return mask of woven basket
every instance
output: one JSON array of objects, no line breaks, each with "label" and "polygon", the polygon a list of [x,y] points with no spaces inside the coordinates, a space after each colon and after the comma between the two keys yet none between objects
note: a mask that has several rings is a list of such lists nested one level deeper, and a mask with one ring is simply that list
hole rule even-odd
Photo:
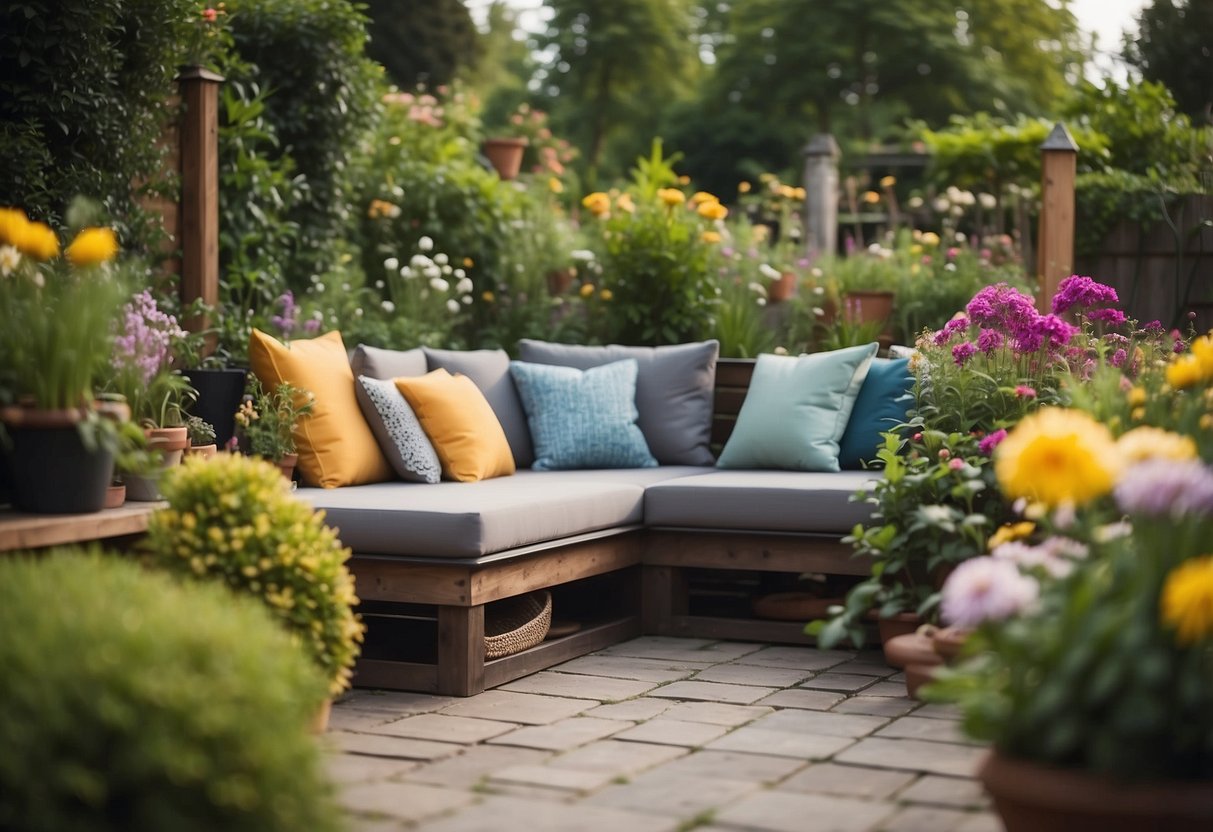
[{"label": "woven basket", "polygon": [[485,615],[485,659],[496,659],[517,653],[539,644],[545,639],[551,623],[552,601],[550,591],[542,591],[506,599],[487,605]]}]

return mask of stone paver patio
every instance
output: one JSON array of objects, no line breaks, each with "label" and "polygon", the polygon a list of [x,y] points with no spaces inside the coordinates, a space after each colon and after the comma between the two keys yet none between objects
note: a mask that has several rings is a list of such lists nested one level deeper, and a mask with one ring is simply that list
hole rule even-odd
[{"label": "stone paver patio", "polygon": [[775,832],[993,832],[1001,829],[972,773],[982,749],[962,739],[953,711],[907,699],[902,678],[872,650],[861,653],[645,636],[466,699],[358,689],[335,706],[328,735],[330,769],[351,818],[350,828],[359,832],[414,829],[429,832],[673,832],[692,830]]}]

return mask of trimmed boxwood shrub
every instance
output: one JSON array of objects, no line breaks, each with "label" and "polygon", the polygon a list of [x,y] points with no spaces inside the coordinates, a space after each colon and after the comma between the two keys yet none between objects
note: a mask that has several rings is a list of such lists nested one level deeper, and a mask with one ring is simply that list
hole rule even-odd
[{"label": "trimmed boxwood shrub", "polygon": [[212,585],[181,585],[165,574],[143,569],[136,562],[92,550],[59,550],[41,558],[11,556],[0,560],[0,826],[4,830],[160,832],[335,830],[340,818],[322,774],[320,753],[307,725],[325,695],[325,681],[259,605]]}]

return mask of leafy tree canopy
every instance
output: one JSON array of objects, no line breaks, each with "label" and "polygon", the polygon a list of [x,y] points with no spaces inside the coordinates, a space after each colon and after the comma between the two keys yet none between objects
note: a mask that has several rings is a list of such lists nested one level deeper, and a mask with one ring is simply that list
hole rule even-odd
[{"label": "leafy tree canopy", "polygon": [[370,39],[366,52],[372,59],[383,65],[389,78],[402,89],[409,89],[420,83],[435,85],[448,83],[464,68],[474,66],[481,54],[480,40],[470,14],[461,0],[366,0],[366,11],[371,20],[369,27]]},{"label": "leafy tree canopy", "polygon": [[1174,96],[1180,110],[1199,122],[1213,123],[1213,4],[1206,0],[1156,0],[1143,10],[1138,19],[1140,29],[1136,38],[1125,37],[1125,59],[1140,70],[1144,79],[1163,83]]}]

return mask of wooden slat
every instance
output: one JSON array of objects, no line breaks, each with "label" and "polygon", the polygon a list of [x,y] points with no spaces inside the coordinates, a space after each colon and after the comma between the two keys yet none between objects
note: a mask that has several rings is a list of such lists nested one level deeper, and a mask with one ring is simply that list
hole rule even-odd
[{"label": "wooden slat", "polygon": [[640,635],[642,631],[639,616],[626,616],[609,622],[586,628],[568,636],[543,643],[535,647],[517,654],[488,662],[484,671],[484,686],[491,688],[593,651]]},{"label": "wooden slat", "polygon": [[463,565],[435,563],[422,565],[415,562],[396,561],[389,557],[355,555],[348,561],[349,569],[355,578],[357,594],[361,599],[399,602],[466,606],[470,604],[471,567]]},{"label": "wooden slat", "polygon": [[797,644],[815,644],[816,640],[802,632],[806,623],[718,617],[683,615],[670,617],[665,629],[654,634],[698,638],[726,639],[743,641]]},{"label": "wooden slat", "polygon": [[715,383],[717,387],[737,387],[748,388],[751,380],[756,360],[750,359],[718,359]]},{"label": "wooden slat", "polygon": [[642,619],[645,633],[661,633],[668,629],[669,622],[673,616],[686,614],[687,610],[688,598],[685,572],[666,566],[644,566],[642,576]]},{"label": "wooden slat", "polygon": [[723,446],[731,436],[736,424],[736,417],[718,415],[713,417],[711,436],[711,444]]},{"label": "wooden slat", "polygon": [[420,663],[370,659],[359,659],[354,666],[353,683],[355,687],[436,693],[438,689],[438,669],[436,665]]},{"label": "wooden slat", "polygon": [[790,572],[815,572],[844,575],[869,575],[871,566],[869,559],[854,557],[852,547],[833,539],[806,536],[732,532],[651,530],[646,533],[643,561],[647,565],[652,565]]},{"label": "wooden slat", "polygon": [[0,509],[0,552],[69,544],[145,533],[150,515],[165,504],[161,502],[131,502],[119,508],[84,514],[62,515],[38,515],[21,513],[7,509]]},{"label": "wooden slat", "polygon": [[481,604],[614,571],[639,564],[641,547],[639,532],[600,540],[593,540],[512,560],[489,564],[474,571],[471,577],[471,603]]},{"label": "wooden slat", "polygon": [[724,388],[717,386],[714,395],[714,416],[734,416],[738,414],[746,397],[747,388]]},{"label": "wooden slat", "polygon": [[438,692],[445,695],[468,696],[481,692],[485,687],[485,631],[484,624],[485,612],[483,604],[469,607],[451,606],[439,606],[438,613]]}]

